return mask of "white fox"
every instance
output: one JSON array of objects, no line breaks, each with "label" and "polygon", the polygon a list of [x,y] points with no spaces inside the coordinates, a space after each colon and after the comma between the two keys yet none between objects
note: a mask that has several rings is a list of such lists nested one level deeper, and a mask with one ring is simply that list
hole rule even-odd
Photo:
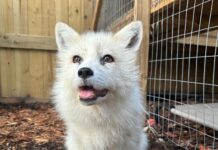
[{"label": "white fox", "polygon": [[143,33],[142,24],[139,20],[131,23],[116,33],[104,32],[90,32],[82,34],[78,34],[74,29],[63,23],[57,23],[55,28],[56,42],[58,47],[56,80],[53,88],[54,100],[56,108],[64,122],[66,126],[66,140],[65,145],[68,150],[143,150],[147,149],[147,137],[143,130],[144,109],[142,103],[142,99],[139,81],[139,70],[137,65],[136,67],[137,52],[141,43]]}]

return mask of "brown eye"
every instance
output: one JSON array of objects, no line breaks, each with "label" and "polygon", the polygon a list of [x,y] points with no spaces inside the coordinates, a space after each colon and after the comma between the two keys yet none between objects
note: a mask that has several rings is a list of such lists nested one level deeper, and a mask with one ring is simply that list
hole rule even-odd
[{"label": "brown eye", "polygon": [[102,58],[101,62],[104,64],[106,63],[110,63],[114,62],[114,58],[110,55],[106,55]]},{"label": "brown eye", "polygon": [[74,56],[73,57],[73,61],[72,59],[73,63],[80,63],[82,59],[80,56],[76,55]]}]

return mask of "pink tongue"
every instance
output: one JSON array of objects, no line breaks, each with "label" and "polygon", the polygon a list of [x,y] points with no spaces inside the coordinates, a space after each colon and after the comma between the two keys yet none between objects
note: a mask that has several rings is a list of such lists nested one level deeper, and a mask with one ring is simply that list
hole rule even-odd
[{"label": "pink tongue", "polygon": [[80,90],[79,94],[80,98],[85,99],[91,99],[95,97],[95,94],[93,90]]}]

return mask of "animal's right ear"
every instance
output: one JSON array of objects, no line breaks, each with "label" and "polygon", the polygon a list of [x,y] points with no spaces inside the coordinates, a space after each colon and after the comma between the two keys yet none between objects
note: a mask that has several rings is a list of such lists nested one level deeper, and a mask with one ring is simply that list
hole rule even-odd
[{"label": "animal's right ear", "polygon": [[75,38],[79,36],[79,34],[73,29],[66,24],[61,22],[57,22],[59,23],[56,23],[55,30],[55,35],[56,41],[58,48],[58,50],[65,50],[69,49],[73,42]]}]

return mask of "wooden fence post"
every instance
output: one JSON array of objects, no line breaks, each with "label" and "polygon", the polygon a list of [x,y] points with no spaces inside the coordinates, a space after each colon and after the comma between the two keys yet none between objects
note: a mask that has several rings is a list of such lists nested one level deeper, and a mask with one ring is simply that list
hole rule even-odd
[{"label": "wooden fence post", "polygon": [[142,21],[143,25],[144,32],[143,33],[143,40],[141,45],[139,54],[138,59],[139,57],[138,62],[140,66],[141,76],[141,83],[142,91],[145,97],[147,89],[147,82],[148,60],[149,42],[149,35],[150,17],[150,0],[135,0],[134,16],[134,20],[138,20]]}]

